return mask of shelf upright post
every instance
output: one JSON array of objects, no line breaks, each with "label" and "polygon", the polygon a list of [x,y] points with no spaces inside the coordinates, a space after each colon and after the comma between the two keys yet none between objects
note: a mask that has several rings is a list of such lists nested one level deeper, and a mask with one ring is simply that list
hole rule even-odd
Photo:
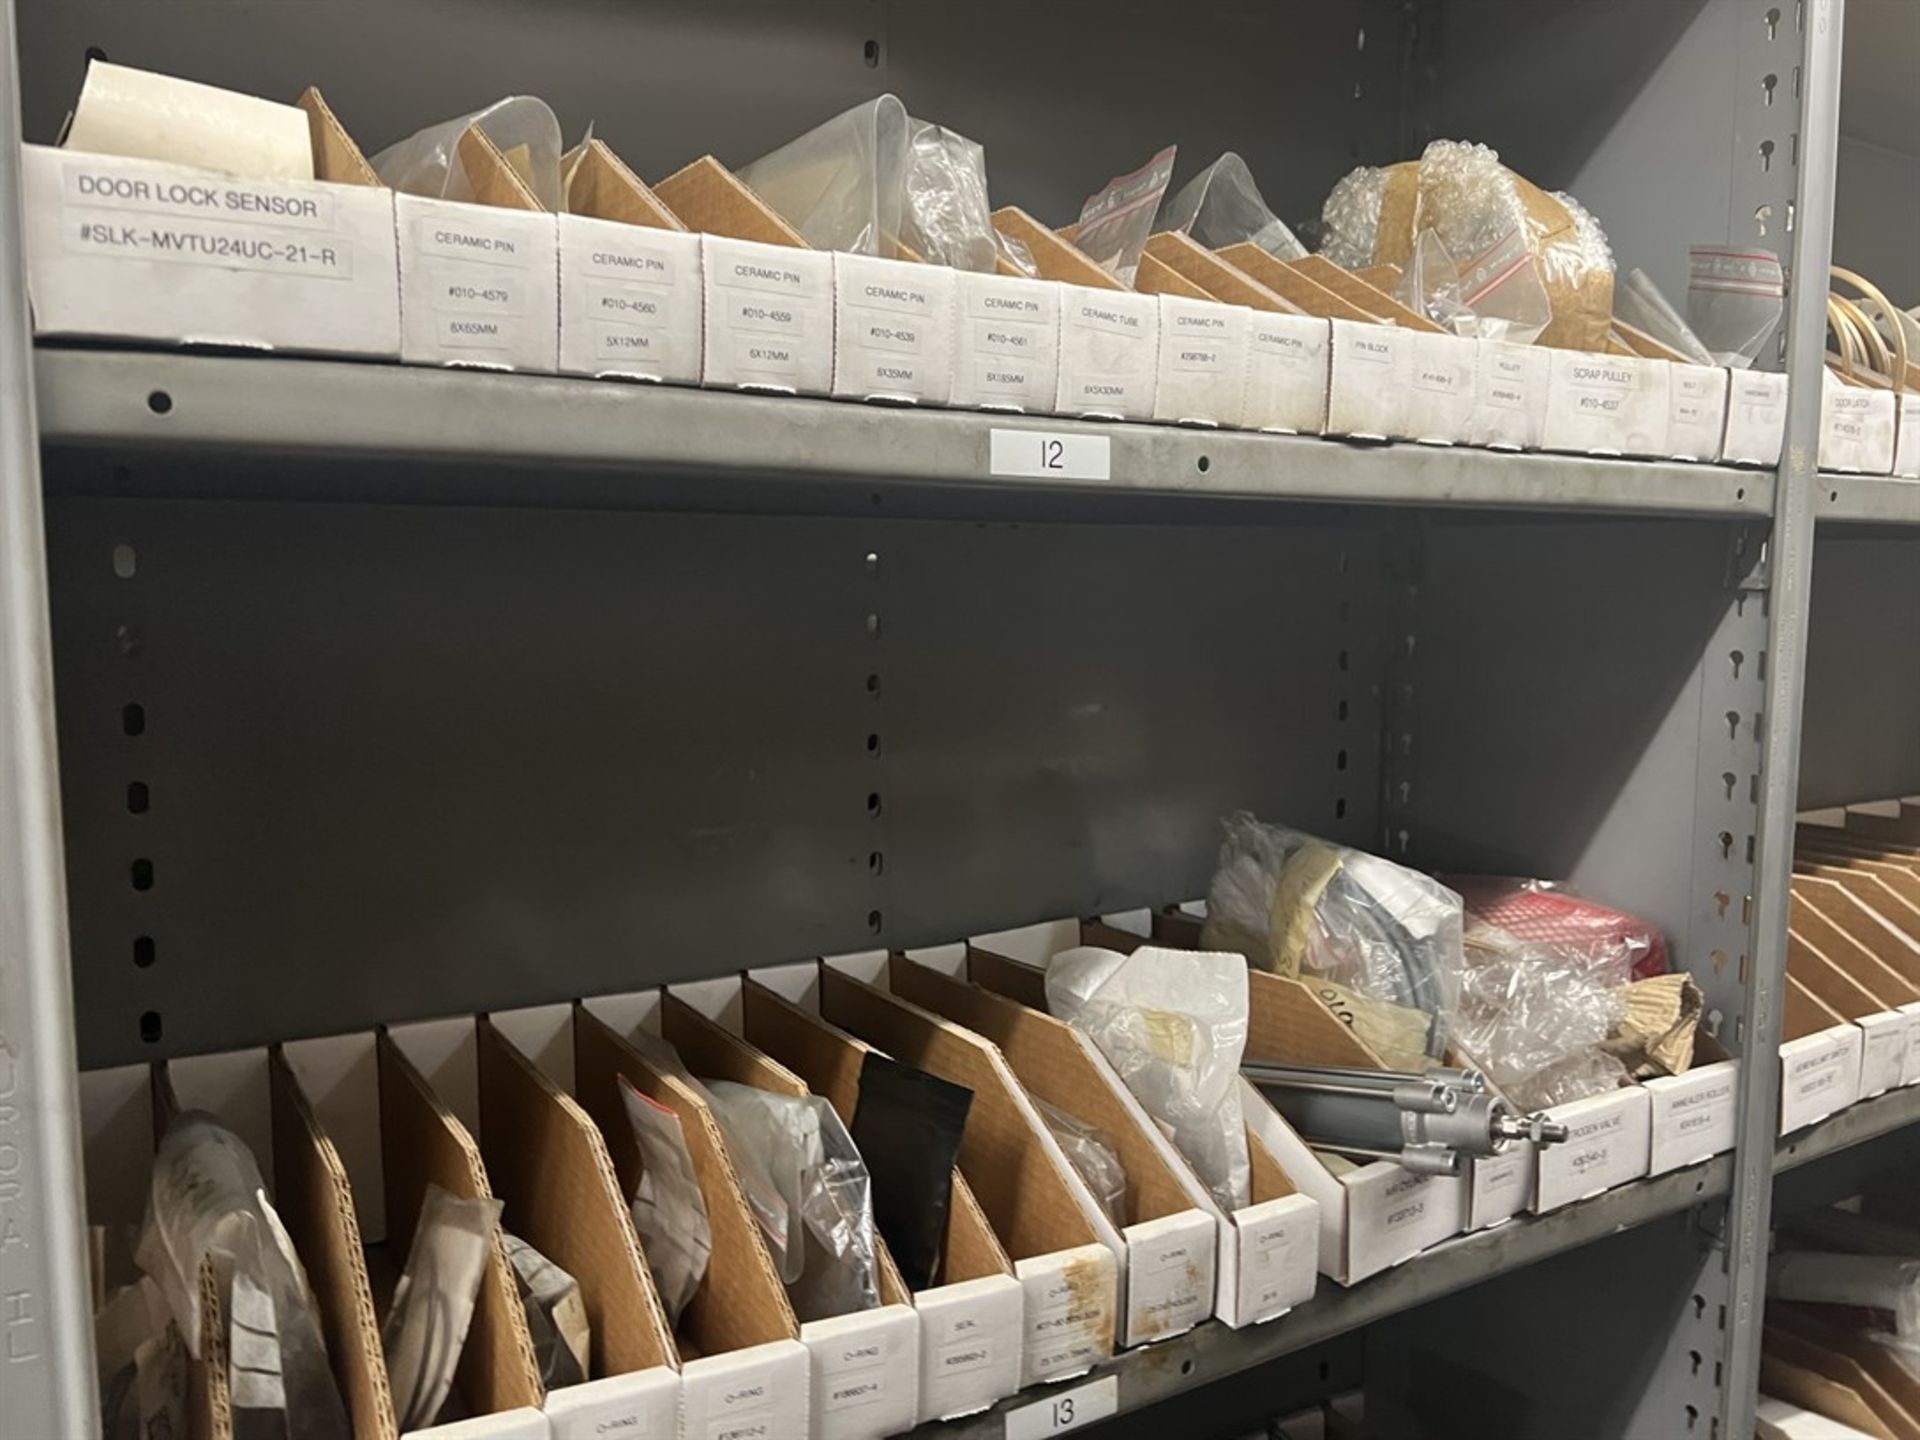
[{"label": "shelf upright post", "polygon": [[1753,956],[1746,987],[1737,1155],[1727,1236],[1730,1303],[1722,1435],[1743,1437],[1754,1432],[1778,1100],[1780,1035],[1814,532],[1814,511],[1838,133],[1844,0],[1806,0],[1804,15],[1801,103],[1790,271],[1787,366],[1791,387],[1785,442],[1775,489],[1774,521],[1769,556],[1766,719],[1757,839]]},{"label": "shelf upright post", "polygon": [[98,1431],[85,1240],[73,1021],[56,750],[41,486],[21,214],[20,117],[14,4],[0,5],[0,642],[0,1409],[7,1434],[90,1440]]}]

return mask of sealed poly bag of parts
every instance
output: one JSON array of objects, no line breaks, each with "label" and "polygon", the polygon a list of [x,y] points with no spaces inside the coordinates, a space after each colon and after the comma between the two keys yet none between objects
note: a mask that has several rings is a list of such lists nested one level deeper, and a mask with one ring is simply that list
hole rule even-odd
[{"label": "sealed poly bag of parts", "polygon": [[1240,1209],[1250,1203],[1251,1173],[1239,1087],[1239,1069],[1247,1038],[1249,1006],[1246,962],[1239,954],[1179,951],[1146,945],[1129,956],[1096,947],[1075,947],[1052,957],[1044,980],[1049,1011],[1089,1036],[1142,1106],[1179,1149],[1222,1209]]},{"label": "sealed poly bag of parts", "polygon": [[1621,320],[1699,365],[1711,366],[1717,363],[1711,353],[1650,277],[1641,269],[1635,267],[1617,287],[1615,297],[1616,316]]},{"label": "sealed poly bag of parts", "polygon": [[733,1147],[750,1148],[786,1202],[788,1221],[783,1279],[798,1317],[803,1323],[875,1308],[880,1304],[870,1184],[866,1165],[829,1103],[820,1097],[778,1095],[730,1081],[705,1082]]},{"label": "sealed poly bag of parts", "polygon": [[677,1327],[681,1315],[703,1281],[711,1255],[711,1228],[706,1205],[677,1113],[644,1095],[622,1076],[620,1090],[640,1158],[641,1176],[631,1203],[631,1213],[640,1243],[671,1327]]},{"label": "sealed poly bag of parts", "polygon": [[1283,262],[1304,258],[1308,252],[1291,230],[1268,208],[1243,158],[1227,151],[1164,203],[1153,228],[1157,232],[1173,231],[1186,234],[1208,249],[1218,250],[1237,243],[1250,242]]},{"label": "sealed poly bag of parts", "polygon": [[111,1294],[95,1315],[95,1347],[101,1402],[103,1440],[133,1440],[188,1433],[189,1363],[185,1346],[163,1294],[150,1277],[143,1276]]},{"label": "sealed poly bag of parts", "polygon": [[1551,316],[1537,343],[1596,352],[1604,351],[1613,311],[1614,266],[1610,248],[1598,223],[1570,195],[1546,193],[1499,163],[1498,154],[1485,146],[1444,140],[1430,143],[1419,161],[1354,172],[1334,186],[1323,209],[1324,254],[1351,269],[1385,262],[1407,267],[1421,232],[1434,231],[1461,278],[1461,298],[1485,324],[1501,323],[1507,338],[1519,340],[1537,313],[1536,291],[1544,290]]},{"label": "sealed poly bag of parts", "polygon": [[1784,310],[1784,270],[1777,256],[1765,251],[1740,251],[1705,245],[1691,247],[1687,316],[1690,327],[1718,364],[1732,368],[1750,368],[1779,324]]},{"label": "sealed poly bag of parts", "polygon": [[1317,994],[1356,1029],[1390,1069],[1420,1071],[1447,1052],[1447,1018],[1458,1003],[1462,962],[1462,909],[1460,897],[1427,875],[1239,812],[1230,818],[1210,892],[1204,942],[1209,948],[1239,953],[1258,968],[1311,982]]},{"label": "sealed poly bag of parts", "polygon": [[503,1241],[514,1272],[517,1290],[525,1311],[542,1384],[549,1390],[580,1383],[586,1379],[590,1353],[590,1324],[577,1280],[522,1239],[509,1233],[503,1233]]},{"label": "sealed poly bag of parts", "polygon": [[62,145],[71,150],[168,162],[250,179],[311,181],[314,177],[309,122],[300,108],[173,77],[94,60],[89,65]]},{"label": "sealed poly bag of parts", "polygon": [[1471,261],[1463,274],[1437,229],[1418,230],[1395,298],[1457,336],[1531,345],[1553,320],[1550,300],[1526,249],[1522,231],[1516,229]]},{"label": "sealed poly bag of parts", "polygon": [[473,1315],[503,1205],[497,1198],[458,1198],[435,1184],[427,1186],[406,1262],[382,1331],[382,1343],[392,1387],[395,1412],[402,1433],[432,1424],[446,1402]]},{"label": "sealed poly bag of parts", "polygon": [[1116,1227],[1124,1227],[1127,1183],[1124,1167],[1102,1131],[1036,1096],[1032,1096],[1033,1103],[1049,1131],[1093,1197]]},{"label": "sealed poly bag of parts", "polygon": [[1470,927],[1466,934],[1460,1004],[1454,1018],[1453,1042],[1461,1053],[1477,1064],[1518,1109],[1532,1111],[1602,1092],[1628,1080],[1625,1066],[1600,1048],[1626,1016],[1624,987],[1545,946],[1520,944],[1498,934],[1489,944],[1485,927]]},{"label": "sealed poly bag of parts", "polygon": [[313,1440],[347,1440],[349,1429],[345,1408],[330,1370],[307,1276],[272,1205],[253,1155],[241,1139],[202,1111],[179,1114],[168,1126],[156,1153],[138,1260],[164,1296],[187,1347],[196,1358],[204,1356],[199,1285],[203,1265],[211,1260],[227,1320],[231,1402],[236,1412],[263,1412],[272,1424]]},{"label": "sealed poly bag of parts", "polygon": [[393,190],[426,197],[468,202],[482,199],[462,157],[462,146],[470,130],[485,135],[546,211],[557,213],[565,208],[561,170],[562,138],[558,120],[545,102],[531,96],[512,96],[472,114],[431,126],[373,156],[371,163],[383,182]]},{"label": "sealed poly bag of parts", "polygon": [[1169,145],[1136,171],[1113,179],[1084,203],[1071,239],[1079,249],[1127,287],[1132,288],[1142,254],[1173,171],[1177,148]]},{"label": "sealed poly bag of parts", "polygon": [[937,1284],[951,1206],[953,1177],[974,1092],[870,1051],[863,1057],[858,1098],[851,1128],[853,1141],[870,1166],[874,1220],[908,1287],[918,1292]]},{"label": "sealed poly bag of parts", "polygon": [[1667,945],[1660,930],[1634,915],[1589,900],[1552,881],[1511,877],[1482,876],[1447,876],[1448,882],[1463,900],[1470,929],[1498,931],[1481,937],[1482,946],[1497,948],[1503,935],[1516,944],[1537,944],[1558,951],[1567,965],[1583,970],[1603,984],[1616,985],[1667,973],[1669,965]]},{"label": "sealed poly bag of parts", "polygon": [[1005,268],[1030,277],[1038,272],[1026,245],[1000,232],[992,222],[983,148],[979,144],[939,125],[909,117],[910,148],[905,181],[903,232],[906,244],[925,261],[987,274]]}]

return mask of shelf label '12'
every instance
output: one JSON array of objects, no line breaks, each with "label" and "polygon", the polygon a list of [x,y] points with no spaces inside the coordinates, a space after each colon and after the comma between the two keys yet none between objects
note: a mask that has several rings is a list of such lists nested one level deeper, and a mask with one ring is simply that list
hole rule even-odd
[{"label": "shelf label '12'", "polygon": [[990,434],[990,475],[1043,479],[1107,481],[1110,477],[1110,438],[1106,435],[993,428]]}]

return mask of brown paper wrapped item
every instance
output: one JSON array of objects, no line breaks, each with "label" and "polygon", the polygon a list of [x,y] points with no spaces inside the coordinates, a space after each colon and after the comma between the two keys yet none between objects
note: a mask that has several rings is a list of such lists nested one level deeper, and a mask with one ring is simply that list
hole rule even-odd
[{"label": "brown paper wrapped item", "polygon": [[1620,1060],[1637,1080],[1684,1073],[1692,1063],[1695,1035],[1703,1009],[1703,995],[1688,975],[1676,973],[1635,982],[1622,988],[1627,1015],[1602,1048]]}]

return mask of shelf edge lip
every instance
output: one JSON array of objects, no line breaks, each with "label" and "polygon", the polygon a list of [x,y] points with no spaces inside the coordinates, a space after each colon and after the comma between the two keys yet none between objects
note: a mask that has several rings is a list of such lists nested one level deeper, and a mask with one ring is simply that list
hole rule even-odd
[{"label": "shelf edge lip", "polygon": [[1820,472],[1815,503],[1816,521],[1823,524],[1832,523],[1920,527],[1920,479]]},{"label": "shelf edge lip", "polygon": [[[1333,438],[945,410],[913,412],[840,401],[769,397],[568,377],[450,370],[370,362],[43,346],[36,351],[42,442],[60,449],[147,447],[176,454],[206,452],[531,464],[603,471],[653,470],[922,485],[1319,504],[1403,505],[1549,515],[1560,513],[1765,518],[1773,505],[1770,471],[1550,454],[1511,455],[1465,447],[1361,443]],[[988,474],[989,437],[995,428],[1060,432],[1111,438],[1118,460],[1112,480],[1027,482]]]}]

